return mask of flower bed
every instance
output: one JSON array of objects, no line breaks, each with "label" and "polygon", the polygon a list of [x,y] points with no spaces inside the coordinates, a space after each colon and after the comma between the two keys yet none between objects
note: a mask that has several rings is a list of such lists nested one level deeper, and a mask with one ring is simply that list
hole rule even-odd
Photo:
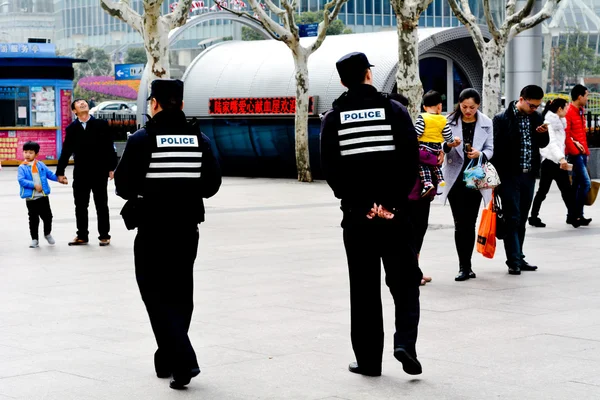
[{"label": "flower bed", "polygon": [[116,81],[112,76],[94,76],[92,77],[85,77],[79,80],[78,85],[82,88],[86,90],[117,97],[128,99],[137,99],[137,95],[139,88],[140,80],[122,80]]}]

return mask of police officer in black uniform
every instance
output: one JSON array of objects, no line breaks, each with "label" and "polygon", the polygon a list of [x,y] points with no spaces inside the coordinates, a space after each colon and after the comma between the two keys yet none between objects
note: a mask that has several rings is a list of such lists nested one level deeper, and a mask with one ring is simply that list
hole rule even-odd
[{"label": "police officer in black uniform", "polygon": [[349,267],[351,311],[351,338],[356,360],[348,366],[351,372],[371,376],[381,375],[384,338],[380,282],[381,260],[386,274],[386,281],[395,302],[395,315],[394,356],[401,362],[406,373],[414,375],[423,372],[415,351],[420,310],[419,289],[422,276],[412,244],[412,234],[406,213],[408,197],[418,173],[418,143],[413,124],[405,107],[376,90],[372,85],[372,67],[364,53],[351,53],[341,58],[336,65],[342,84],[350,89],[333,102],[333,107],[323,118],[321,129],[321,159],[323,172],[336,197],[341,199],[343,238]]},{"label": "police officer in black uniform", "polygon": [[138,227],[134,248],[136,279],[149,316],[158,347],[154,357],[155,369],[158,377],[165,378],[172,376],[170,388],[181,389],[200,373],[195,353],[188,335],[193,309],[193,267],[197,253],[199,237],[198,224],[204,221],[205,211],[202,198],[209,198],[216,194],[221,184],[221,172],[208,138],[199,131],[198,127],[187,123],[183,108],[183,82],[176,80],[155,80],[151,85],[150,112],[154,117],[144,127],[130,136],[122,157],[115,172],[115,183],[118,195],[128,201],[123,209],[122,214],[129,229]]}]

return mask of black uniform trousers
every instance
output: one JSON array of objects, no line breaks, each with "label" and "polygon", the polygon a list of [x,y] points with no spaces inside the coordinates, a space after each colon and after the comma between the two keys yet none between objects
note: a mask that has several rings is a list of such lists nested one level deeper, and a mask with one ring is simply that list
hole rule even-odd
[{"label": "black uniform trousers", "polygon": [[185,377],[194,368],[198,368],[197,358],[188,335],[193,309],[193,269],[198,247],[199,237],[198,224],[191,222],[156,223],[147,218],[139,228],[135,239],[134,248],[136,278],[141,295],[147,310],[158,347],[155,357],[156,369],[167,370],[178,376]]},{"label": "black uniform trousers", "polygon": [[42,220],[44,225],[44,236],[50,235],[52,228],[52,218],[53,218],[48,197],[44,196],[35,200],[27,200],[26,203],[28,211],[30,233],[33,240],[39,240],[39,221]]},{"label": "black uniform trousers", "polygon": [[89,240],[88,221],[88,210],[90,199],[90,193],[93,193],[93,197],[97,215],[99,239],[110,239],[110,228],[107,185],[108,187],[108,176],[102,176],[98,177],[91,176],[87,177],[78,177],[73,180],[73,189],[78,239]]},{"label": "black uniform trousers", "polygon": [[568,171],[560,169],[560,165],[546,158],[541,165],[541,173],[538,190],[534,198],[531,213],[531,217],[538,217],[542,203],[546,198],[551,186],[552,181],[556,181],[557,185],[559,189],[564,203],[567,209],[567,218],[573,217],[578,214],[572,211],[575,199],[575,193],[571,185]]},{"label": "black uniform trousers", "polygon": [[379,219],[369,220],[365,219],[357,224],[344,221],[343,237],[349,266],[351,311],[351,341],[358,365],[364,370],[377,373],[381,371],[382,357],[384,345],[384,332],[381,293],[381,262],[383,261],[386,276],[385,281],[392,295],[395,305],[395,324],[394,347],[401,346],[416,354],[415,348],[420,314],[419,291],[422,275],[413,246],[412,234],[409,229],[409,223],[397,220],[385,220]]}]

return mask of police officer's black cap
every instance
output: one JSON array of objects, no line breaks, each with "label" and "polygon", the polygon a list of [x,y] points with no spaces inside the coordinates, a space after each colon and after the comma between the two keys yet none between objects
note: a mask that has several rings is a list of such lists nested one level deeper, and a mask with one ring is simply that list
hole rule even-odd
[{"label": "police officer's black cap", "polygon": [[341,80],[346,83],[356,80],[356,77],[365,72],[369,68],[374,66],[369,61],[366,55],[360,52],[354,52],[345,55],[336,62],[336,67]]},{"label": "police officer's black cap", "polygon": [[181,80],[175,79],[157,79],[152,82],[151,87],[151,91],[150,95],[147,100],[154,98],[160,103],[166,102],[171,103],[180,103],[183,99],[184,88],[184,84]]}]

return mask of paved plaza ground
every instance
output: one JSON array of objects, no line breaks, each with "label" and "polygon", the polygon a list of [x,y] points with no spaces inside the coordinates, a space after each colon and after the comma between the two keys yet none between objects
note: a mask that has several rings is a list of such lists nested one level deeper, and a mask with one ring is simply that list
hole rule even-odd
[{"label": "paved plaza ground", "polygon": [[[339,206],[325,182],[303,184],[290,180],[226,178],[219,194],[207,202],[207,222],[200,227],[201,244],[195,270],[195,311],[190,333],[203,372],[183,391],[174,391],[154,375],[152,357],[156,344],[135,282],[132,249],[135,232],[127,231],[118,213],[124,201],[114,195],[114,184],[108,185],[113,239],[111,246],[102,249],[94,239],[89,246],[67,247],[76,232],[71,187],[54,184],[51,197],[56,245],[29,249],[26,206],[19,197],[15,168],[4,168],[0,175],[0,399],[66,400],[169,399],[348,399],[600,399],[600,205],[587,208],[587,216],[595,218],[590,227],[575,229],[565,224],[564,210],[555,187],[542,207],[542,217],[548,228],[527,230],[526,253],[530,262],[540,266],[539,271],[510,277],[504,265],[502,243],[493,261],[474,254],[475,280],[459,283],[453,280],[457,267],[450,208],[434,205],[421,260],[422,269],[434,279],[420,291],[422,308],[418,352],[425,373],[417,377],[407,376],[392,355],[393,312],[392,299],[385,287],[386,345],[382,378],[367,378],[347,372],[347,364],[354,360],[349,337],[349,301],[347,267],[341,237]],[[90,238],[95,238],[96,217],[92,217]],[[155,245],[161,246],[161,237],[178,232],[160,232]]]}]

